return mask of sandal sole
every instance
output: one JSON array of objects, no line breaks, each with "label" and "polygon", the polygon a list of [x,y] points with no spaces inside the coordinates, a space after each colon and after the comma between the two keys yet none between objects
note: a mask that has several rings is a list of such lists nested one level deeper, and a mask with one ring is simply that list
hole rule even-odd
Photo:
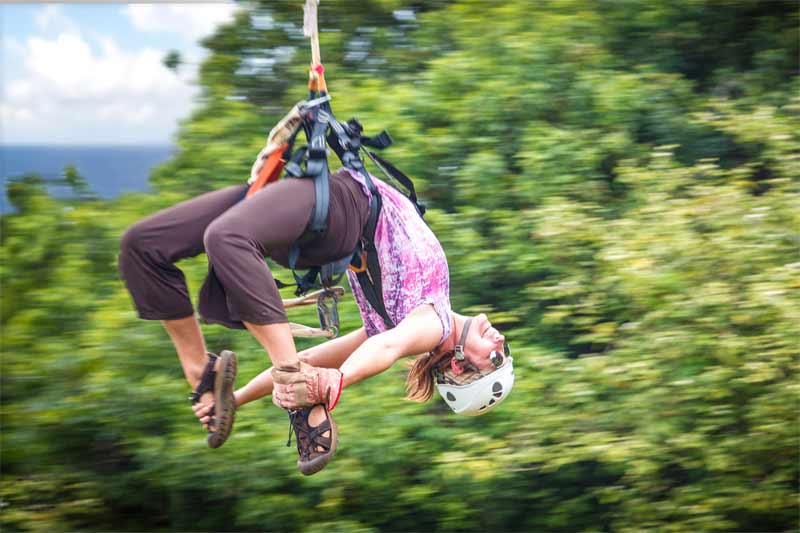
[{"label": "sandal sole", "polygon": [[297,465],[301,473],[307,476],[313,475],[325,468],[332,458],[338,447],[338,428],[331,414],[326,409],[327,417],[330,424],[331,438],[331,448],[329,452],[305,463],[298,458]]},{"label": "sandal sole", "polygon": [[237,373],[237,360],[234,352],[223,350],[220,356],[220,368],[217,373],[214,386],[215,410],[214,421],[216,430],[208,435],[207,442],[209,447],[218,449],[227,439],[231,432],[235,418],[236,405],[234,394],[234,385]]}]

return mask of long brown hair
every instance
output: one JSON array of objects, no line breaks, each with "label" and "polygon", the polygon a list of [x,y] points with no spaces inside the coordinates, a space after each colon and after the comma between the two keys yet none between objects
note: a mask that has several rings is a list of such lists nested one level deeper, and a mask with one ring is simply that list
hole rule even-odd
[{"label": "long brown hair", "polygon": [[414,362],[410,370],[406,381],[407,399],[415,401],[422,402],[429,400],[433,396],[434,380],[434,374],[436,370],[446,367],[454,352],[452,351],[440,352],[435,350],[418,357]]}]

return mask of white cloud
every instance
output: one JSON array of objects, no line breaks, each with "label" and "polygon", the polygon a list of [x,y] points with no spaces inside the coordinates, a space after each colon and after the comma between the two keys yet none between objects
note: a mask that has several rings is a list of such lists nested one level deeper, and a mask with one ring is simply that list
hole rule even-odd
[{"label": "white cloud", "polygon": [[78,27],[69,17],[65,16],[62,6],[57,4],[47,4],[39,11],[34,16],[34,22],[39,31],[44,33],[65,31],[70,32],[77,32]]},{"label": "white cloud", "polygon": [[[66,17],[60,5],[46,5],[34,16],[39,35],[13,42],[14,53],[24,61],[19,72],[0,87],[0,122],[3,126],[0,142],[109,143],[169,142],[179,120],[187,116],[198,89],[161,64],[166,51],[151,48],[123,49],[113,36],[82,28]],[[210,34],[219,22],[230,17],[235,6],[227,4],[140,5],[135,3],[125,8],[139,30],[178,31],[192,39]]]},{"label": "white cloud", "polygon": [[134,27],[140,31],[155,32],[162,31],[178,33],[190,40],[195,41],[210,34],[219,24],[232,21],[237,6],[232,3],[214,3],[212,4],[132,4],[125,7],[123,11],[130,19]]},{"label": "white cloud", "polygon": [[144,49],[133,52],[121,51],[111,37],[105,38],[97,52],[80,35],[63,33],[49,40],[41,37],[29,38],[26,44],[26,58],[24,78],[13,80],[3,88],[1,116],[7,141],[28,141],[46,137],[51,142],[167,142],[179,119],[188,113],[196,89],[180,80],[162,64],[163,51]]}]

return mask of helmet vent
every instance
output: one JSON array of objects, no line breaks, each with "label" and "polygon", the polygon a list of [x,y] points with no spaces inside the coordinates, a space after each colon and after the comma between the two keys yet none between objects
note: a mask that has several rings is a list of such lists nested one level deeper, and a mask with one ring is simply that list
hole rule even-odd
[{"label": "helmet vent", "polygon": [[488,404],[488,405],[492,405],[496,402],[495,401],[494,399],[490,399],[489,403]]},{"label": "helmet vent", "polygon": [[456,401],[456,399],[454,395],[450,392],[447,392],[446,394],[446,398],[450,401]]},{"label": "helmet vent", "polygon": [[501,392],[502,390],[502,385],[499,381],[495,381],[492,386],[492,390],[494,393]]}]

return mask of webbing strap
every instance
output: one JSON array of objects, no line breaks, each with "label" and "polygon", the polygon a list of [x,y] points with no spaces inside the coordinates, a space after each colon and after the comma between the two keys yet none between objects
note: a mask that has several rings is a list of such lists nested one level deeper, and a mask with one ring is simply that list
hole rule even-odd
[{"label": "webbing strap", "polygon": [[[323,236],[326,230],[330,199],[329,172],[327,160],[326,140],[325,135],[331,115],[322,108],[330,105],[325,102],[315,112],[313,122],[310,127],[304,123],[304,127],[308,141],[307,146],[300,149],[295,153],[286,169],[288,174],[296,178],[307,177],[314,180],[315,198],[314,210],[309,226],[300,238],[291,245],[289,251],[289,266],[297,285],[296,294],[301,295],[318,286],[316,280],[322,269],[321,267],[313,267],[302,277],[297,274],[296,269],[298,259],[303,246]],[[323,286],[332,280],[324,277],[321,280]],[[302,171],[301,162],[306,158],[306,170]]]},{"label": "webbing strap", "polygon": [[364,171],[362,163],[360,171],[371,194],[370,203],[370,214],[363,234],[364,248],[366,254],[367,270],[361,269],[357,274],[357,278],[364,294],[371,306],[381,317],[387,328],[392,329],[395,325],[386,311],[382,288],[382,278],[378,255],[374,240],[375,231],[380,213],[382,209],[382,199],[368,172]]},{"label": "webbing strap", "polygon": [[[337,154],[345,167],[359,173],[363,177],[370,194],[370,213],[362,235],[363,249],[366,254],[366,269],[360,268],[356,271],[356,276],[364,294],[372,308],[380,315],[386,327],[390,329],[395,326],[386,309],[383,296],[381,271],[378,254],[374,241],[375,230],[382,207],[382,198],[370,175],[366,170],[363,162],[359,155],[361,147],[361,125],[354,118],[345,125],[332,118],[329,122],[331,132],[328,136],[328,142]],[[356,253],[353,257],[353,262],[360,261],[360,254]],[[358,267],[364,267],[360,264],[353,264]]]},{"label": "webbing strap", "polygon": [[[338,284],[341,277],[346,271],[354,256],[351,254],[336,261],[325,264],[320,267],[320,278],[324,285],[333,285]],[[334,277],[338,277],[335,280]]]},{"label": "webbing strap", "polygon": [[392,164],[379,156],[373,152],[365,150],[373,162],[388,176],[393,178],[408,190],[408,196],[420,216],[423,217],[426,211],[426,206],[418,201],[414,184],[410,178]]},{"label": "webbing strap", "polygon": [[[301,250],[300,245],[296,242],[290,246],[288,257],[289,266],[291,270],[296,283],[297,288],[295,292],[297,296],[304,294],[313,288],[330,287],[338,284],[349,266],[353,259],[352,254],[320,266],[311,267],[303,276],[299,276],[296,271],[297,267],[297,263]],[[289,286],[276,279],[276,283],[280,289]],[[317,276],[319,276],[319,283],[317,283]]]},{"label": "webbing strap", "polygon": [[[346,124],[336,121],[327,100],[315,110],[313,120],[302,125],[308,139],[308,146],[298,149],[285,168],[287,175],[297,177],[306,176],[314,179],[315,193],[315,204],[313,216],[306,231],[289,249],[289,265],[297,285],[296,295],[304,294],[317,286],[318,275],[322,286],[329,286],[334,276],[343,274],[348,263],[361,268],[359,249],[353,255],[325,265],[313,267],[302,277],[296,273],[297,262],[303,246],[322,236],[326,231],[330,197],[329,172],[327,161],[327,145],[332,147],[345,167],[361,174],[370,193],[370,213],[362,235],[363,248],[366,258],[366,268],[357,269],[357,279],[368,302],[381,317],[388,329],[395,326],[386,309],[383,297],[381,269],[374,240],[377,224],[382,208],[382,198],[359,154],[362,141],[373,148],[382,148],[391,144],[391,139],[385,131],[374,138],[363,138],[361,125],[354,118]],[[426,208],[418,202],[413,183],[408,177],[391,164],[371,152],[367,152],[374,163],[388,176],[396,180],[409,191],[409,198],[422,217]],[[307,168],[303,171],[301,164],[305,158]],[[287,286],[275,280],[279,287]]]},{"label": "webbing strap", "polygon": [[311,224],[312,237],[320,237],[326,231],[329,202],[329,176],[325,135],[330,117],[324,110],[318,108],[309,144],[307,166],[307,175],[314,179],[316,200],[314,214]]}]

